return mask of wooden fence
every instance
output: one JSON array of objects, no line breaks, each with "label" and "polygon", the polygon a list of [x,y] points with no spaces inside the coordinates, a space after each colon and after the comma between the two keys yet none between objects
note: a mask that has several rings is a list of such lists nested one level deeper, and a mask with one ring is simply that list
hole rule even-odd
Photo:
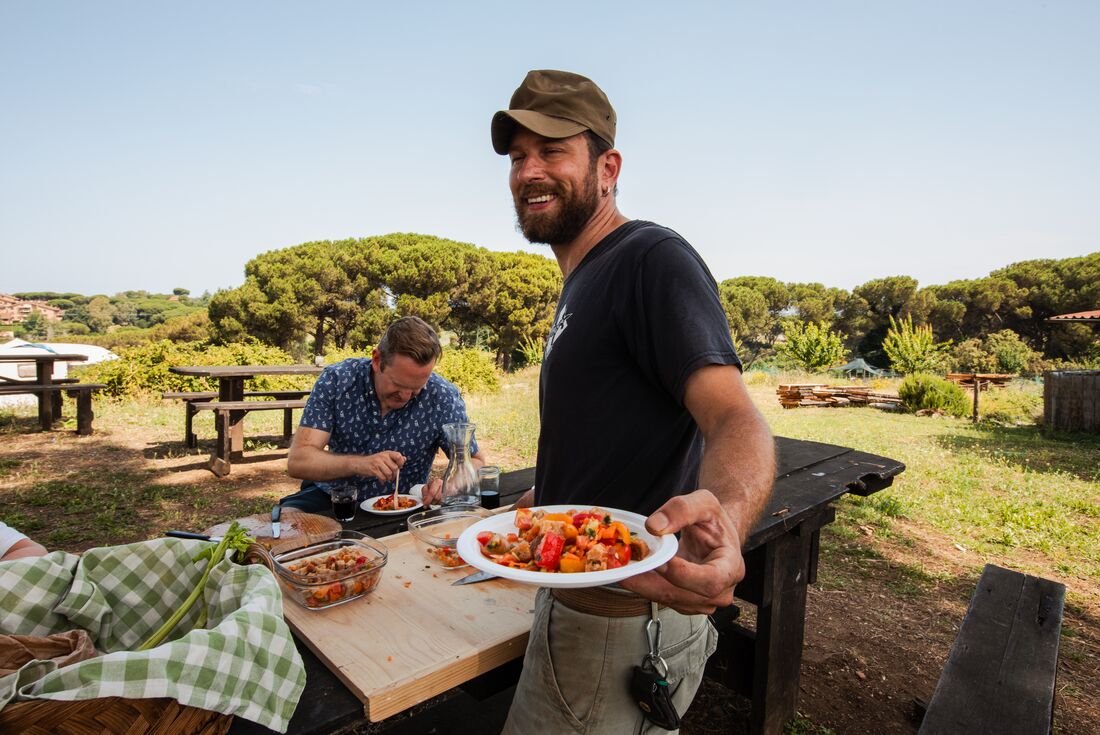
[{"label": "wooden fence", "polygon": [[1083,370],[1079,371],[1057,371],[1047,372],[1044,376],[1044,425],[1050,430],[1100,433],[1100,370]]}]

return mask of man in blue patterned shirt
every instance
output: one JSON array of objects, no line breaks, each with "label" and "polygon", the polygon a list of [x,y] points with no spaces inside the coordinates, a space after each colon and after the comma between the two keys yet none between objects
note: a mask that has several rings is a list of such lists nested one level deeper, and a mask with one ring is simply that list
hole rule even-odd
[{"label": "man in blue patterned shirt", "polygon": [[[467,421],[466,409],[458,388],[432,371],[442,351],[436,332],[425,321],[412,316],[399,319],[389,326],[371,358],[350,358],[325,369],[314,385],[288,455],[288,472],[292,477],[304,480],[300,491],[283,499],[280,504],[310,512],[330,510],[329,488],[337,482],[352,481],[359,485],[359,500],[392,492],[392,482],[400,467],[400,492],[407,494],[414,484],[427,483],[434,458],[441,447],[449,456],[450,448],[442,429],[444,424]],[[426,504],[440,494],[441,484],[438,477],[423,489]],[[470,449],[475,467],[483,463],[476,442]]]}]

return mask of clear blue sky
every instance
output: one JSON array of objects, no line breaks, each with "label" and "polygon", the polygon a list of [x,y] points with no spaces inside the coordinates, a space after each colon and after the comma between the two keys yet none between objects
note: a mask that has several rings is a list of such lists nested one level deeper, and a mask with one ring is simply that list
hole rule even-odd
[{"label": "clear blue sky", "polygon": [[908,273],[925,285],[980,275],[1019,259],[1084,255],[1100,247],[1100,2],[935,1],[466,3],[276,2],[43,2],[0,0],[0,292],[47,290],[110,294],[126,289],[209,291],[242,283],[244,262],[261,252],[307,241],[408,231],[437,235],[496,249],[532,249],[514,229],[504,161],[489,146],[489,120],[530,68],[561,68],[589,75],[605,89],[620,115],[617,146],[625,157],[619,202],[624,214],[673,226],[697,247],[718,279],[751,274],[851,288],[871,278]]}]

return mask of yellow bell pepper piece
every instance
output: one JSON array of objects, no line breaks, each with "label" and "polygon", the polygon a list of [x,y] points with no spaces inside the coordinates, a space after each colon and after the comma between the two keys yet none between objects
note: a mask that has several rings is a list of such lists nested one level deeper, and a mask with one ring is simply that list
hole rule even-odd
[{"label": "yellow bell pepper piece", "polygon": [[566,553],[561,556],[559,563],[559,571],[563,573],[576,573],[584,571],[584,561],[579,557],[570,553]]}]

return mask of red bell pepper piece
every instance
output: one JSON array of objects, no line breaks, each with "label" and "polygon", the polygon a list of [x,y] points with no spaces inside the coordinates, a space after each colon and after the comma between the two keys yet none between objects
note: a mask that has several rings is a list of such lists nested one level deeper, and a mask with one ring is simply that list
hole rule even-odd
[{"label": "red bell pepper piece", "polygon": [[535,555],[535,559],[538,566],[551,571],[558,569],[562,552],[564,548],[564,538],[556,533],[551,532],[544,534]]},{"label": "red bell pepper piece", "polygon": [[476,537],[476,539],[480,545],[487,545],[492,538],[494,534],[488,531],[484,531],[479,533]]},{"label": "red bell pepper piece", "polygon": [[587,520],[591,518],[601,518],[598,514],[587,512],[576,513],[572,518],[572,524],[578,528]]}]

